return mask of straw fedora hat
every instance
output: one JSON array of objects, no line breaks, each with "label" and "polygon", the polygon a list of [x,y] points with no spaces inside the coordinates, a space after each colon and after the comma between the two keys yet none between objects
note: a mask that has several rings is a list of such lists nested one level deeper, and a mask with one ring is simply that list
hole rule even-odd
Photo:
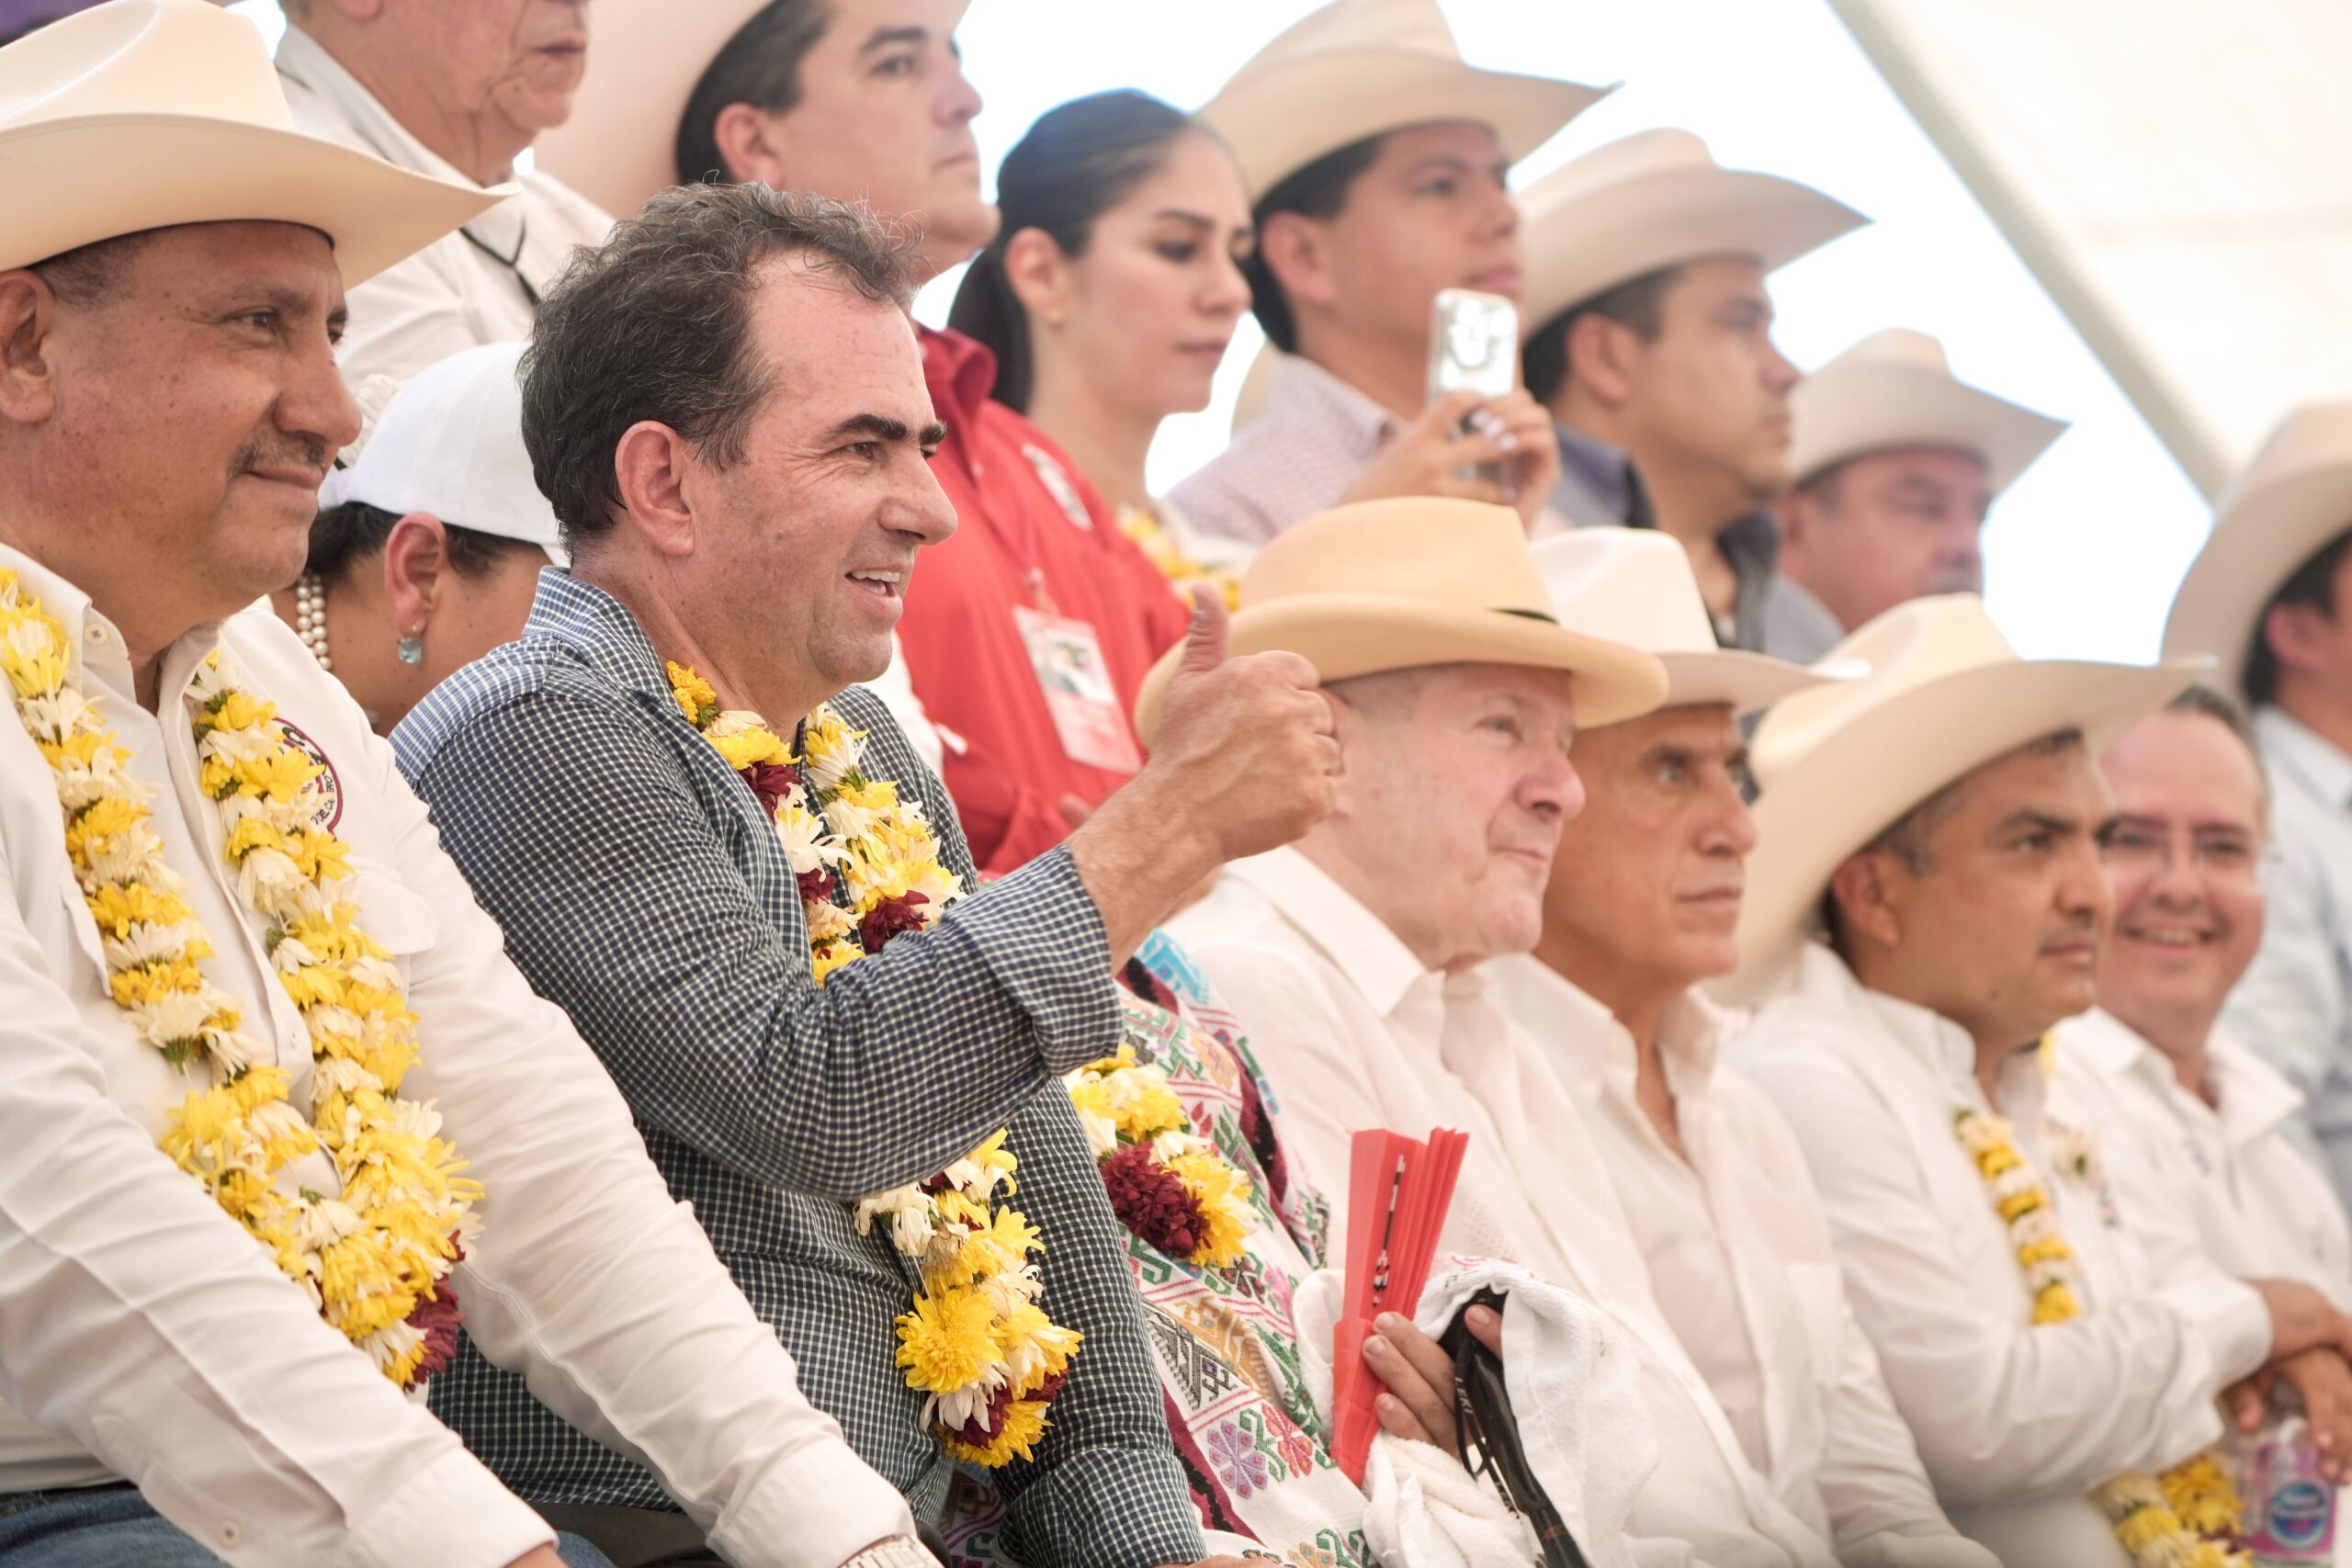
[{"label": "straw fedora hat", "polygon": [[[721,51],[771,0],[599,0],[594,8],[589,62],[564,124],[541,134],[535,143],[535,164],[616,217],[634,217],[651,196],[678,183],[675,141],[694,90]],[[951,28],[969,6],[967,0],[952,7]]]},{"label": "straw fedora hat", "polygon": [[300,224],[328,235],[346,285],[362,281],[456,229],[516,190],[511,186],[485,188],[401,171],[367,153],[295,131],[273,63],[254,26],[202,0],[114,0],[46,26],[0,51],[0,190],[6,190],[6,222],[0,224],[0,269],[25,266],[96,242],[147,230],[208,221],[264,220]]},{"label": "straw fedora hat", "polygon": [[1896,327],[1865,336],[1805,377],[1789,394],[1792,428],[1789,471],[1797,484],[1851,458],[1880,450],[1928,446],[1954,448],[1974,454],[1985,463],[1992,490],[1998,495],[2068,428],[2068,424],[1970,386],[1953,377],[1940,342],[1928,334]]},{"label": "straw fedora hat", "polygon": [[1471,122],[1490,127],[1510,163],[1522,159],[1611,90],[1558,80],[1472,68],[1464,62],[1437,0],[1332,0],[1273,39],[1238,70],[1198,114],[1234,152],[1254,205],[1292,174],[1332,152],[1383,132],[1430,123]]},{"label": "straw fedora hat", "polygon": [[1520,196],[1528,268],[1522,303],[1523,330],[1532,333],[1568,309],[1618,286],[1665,267],[1714,256],[1742,255],[1758,258],[1768,273],[1870,221],[1860,214],[1812,187],[1776,175],[1721,168],[1697,135],[1672,128],[1638,132],[1594,150],[1544,176]]},{"label": "straw fedora hat", "polygon": [[[1414,497],[1360,502],[1321,513],[1283,533],[1256,554],[1245,574],[1228,642],[1234,655],[1284,649],[1307,659],[1323,682],[1430,665],[1462,662],[1515,664],[1572,671],[1571,690],[1580,725],[1599,726],[1653,710],[1667,696],[1667,676],[1658,660],[1647,652],[1560,626],[1526,544],[1521,518],[1508,507],[1452,499]],[[1136,705],[1136,730],[1148,743],[1156,728],[1161,702],[1183,652],[1181,645],[1164,655],[1148,674]]]},{"label": "straw fedora hat", "polygon": [[1958,778],[2045,734],[2079,728],[2095,754],[2191,682],[2207,663],[2200,660],[2174,660],[2151,667],[2018,659],[1973,593],[1912,600],[1881,615],[1852,633],[1829,657],[1864,662],[1872,674],[1854,683],[1823,685],[1788,696],[1769,713],[1752,739],[1750,761],[1762,791],[1755,810],[1758,846],[1747,861],[1747,890],[1738,931],[1741,964],[1725,992],[1742,999],[1768,991],[1810,929],[1812,916],[1838,867],[1916,806]]},{"label": "straw fedora hat", "polygon": [[2313,403],[2297,409],[2274,431],[2219,509],[2212,529],[2177,591],[2165,625],[2162,647],[2166,655],[2210,654],[2218,660],[2214,681],[2233,694],[2242,692],[2243,668],[2268,602],[2303,563],[2352,525],[2352,402]]},{"label": "straw fedora hat", "polygon": [[1668,676],[1665,706],[1724,704],[1742,715],[1761,709],[1793,693],[1867,672],[1860,665],[1826,665],[1807,668],[1764,655],[1720,647],[1684,547],[1670,536],[1645,529],[1595,527],[1549,536],[1529,547],[1560,623],[1584,634],[1634,646],[1657,656]]}]

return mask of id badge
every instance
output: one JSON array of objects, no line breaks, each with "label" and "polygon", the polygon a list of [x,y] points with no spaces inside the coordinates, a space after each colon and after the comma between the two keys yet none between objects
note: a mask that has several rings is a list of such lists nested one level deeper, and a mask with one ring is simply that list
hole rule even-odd
[{"label": "id badge", "polygon": [[1093,629],[1088,623],[1048,615],[1022,604],[1012,609],[1062,745],[1071,761],[1106,771],[1131,774],[1142,762]]}]

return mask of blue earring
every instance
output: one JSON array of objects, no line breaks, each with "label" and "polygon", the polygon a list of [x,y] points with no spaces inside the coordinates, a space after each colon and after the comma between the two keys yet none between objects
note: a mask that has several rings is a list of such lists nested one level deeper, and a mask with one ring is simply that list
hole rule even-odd
[{"label": "blue earring", "polygon": [[396,650],[399,660],[405,665],[414,666],[422,664],[424,654],[424,646],[421,634],[406,634],[399,638]]}]

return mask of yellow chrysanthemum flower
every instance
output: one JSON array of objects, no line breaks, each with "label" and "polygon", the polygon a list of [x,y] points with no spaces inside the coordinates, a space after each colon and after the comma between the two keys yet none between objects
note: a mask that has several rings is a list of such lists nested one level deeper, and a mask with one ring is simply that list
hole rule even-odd
[{"label": "yellow chrysanthemum flower", "polygon": [[1045,1403],[1023,1399],[1010,1403],[988,1443],[975,1445],[956,1438],[943,1428],[938,1434],[943,1449],[954,1459],[989,1468],[1001,1468],[1015,1458],[1033,1460],[1035,1447],[1050,1425]]},{"label": "yellow chrysanthemum flower", "polygon": [[1206,1225],[1201,1240],[1186,1261],[1195,1265],[1222,1269],[1240,1258],[1250,1226],[1247,1203],[1252,1188],[1247,1179],[1218,1156],[1196,1153],[1176,1156],[1168,1165],[1198,1203]]},{"label": "yellow chrysanthemum flower", "polygon": [[896,1320],[899,1344],[895,1364],[906,1370],[908,1385],[924,1393],[947,1393],[979,1381],[996,1359],[997,1351],[993,1335],[994,1309],[987,1296],[974,1289],[961,1288],[918,1295],[911,1311]]}]

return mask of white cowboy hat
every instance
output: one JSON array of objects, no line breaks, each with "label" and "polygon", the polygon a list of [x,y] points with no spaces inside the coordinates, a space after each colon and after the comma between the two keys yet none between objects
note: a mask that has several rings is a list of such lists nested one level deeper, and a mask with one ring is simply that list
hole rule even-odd
[{"label": "white cowboy hat", "polygon": [[2165,628],[2163,649],[2166,655],[2203,653],[2218,660],[2214,681],[2234,694],[2241,692],[2245,662],[2270,600],[2303,563],[2352,525],[2352,402],[2312,403],[2297,409],[2274,431],[2218,510],[2211,533],[2178,589]]},{"label": "white cowboy hat", "polygon": [[254,25],[201,0],[112,0],[31,32],[0,54],[0,269],[26,266],[93,243],[148,230],[209,221],[274,220],[312,228],[330,238],[345,283],[356,285],[458,228],[517,190],[510,185],[489,188],[405,172],[359,151],[295,131],[270,56]]},{"label": "white cowboy hat", "polygon": [[508,341],[463,350],[428,367],[405,384],[387,405],[356,462],[329,475],[319,497],[322,510],[356,501],[401,516],[423,512],[452,526],[539,546],[562,559],[558,521],[536,481],[521,429],[522,407],[517,370],[526,344]]},{"label": "white cowboy hat", "polygon": [[[676,141],[688,101],[719,52],[772,0],[597,0],[588,63],[566,122],[541,134],[535,142],[535,164],[616,217],[634,217],[651,196],[678,183]],[[955,21],[969,7],[967,0],[952,10]]]},{"label": "white cowboy hat", "polygon": [[1796,484],[1858,456],[1898,448],[1944,446],[1973,454],[1984,462],[1993,492],[2000,493],[2068,428],[2068,424],[1970,386],[1953,377],[1940,342],[1928,334],[1896,327],[1865,336],[1805,377],[1789,394],[1792,430],[1788,470]]},{"label": "white cowboy hat", "polygon": [[[1412,497],[1354,503],[1312,517],[1265,545],[1247,568],[1229,632],[1234,655],[1280,649],[1298,653],[1328,682],[1421,666],[1463,662],[1513,664],[1568,671],[1578,724],[1595,727],[1651,711],[1665,699],[1668,682],[1659,660],[1645,651],[1560,626],[1528,548],[1521,518],[1508,507],[1453,499]],[[1160,658],[1145,681],[1137,704],[1136,728],[1147,743],[1156,728],[1159,705],[1183,652],[1182,644]]]},{"label": "white cowboy hat", "polygon": [[1510,163],[1525,157],[1590,105],[1615,89],[1470,67],[1464,62],[1437,0],[1333,0],[1277,36],[1248,61],[1198,114],[1229,146],[1241,168],[1253,205],[1288,176],[1324,156],[1374,135],[1414,125],[1465,121],[1490,127]]},{"label": "white cowboy hat", "polygon": [[1564,311],[1626,282],[1668,266],[1716,256],[1751,256],[1771,271],[1870,221],[1865,217],[1815,189],[1776,175],[1721,168],[1698,136],[1678,129],[1642,131],[1600,147],[1545,175],[1520,196],[1528,269],[1522,301],[1522,331],[1532,333]]},{"label": "white cowboy hat", "polygon": [[1668,677],[1665,706],[1726,703],[1739,715],[1759,710],[1792,694],[1831,681],[1850,680],[1868,671],[1860,665],[1822,665],[1810,669],[1761,654],[1720,647],[1684,547],[1674,538],[1653,530],[1597,526],[1553,536],[1529,547],[1560,624],[1584,634],[1634,646],[1657,656]]},{"label": "white cowboy hat", "polygon": [[1758,846],[1747,861],[1747,889],[1738,931],[1741,964],[1725,994],[1747,999],[1769,990],[1808,931],[1822,895],[1843,862],[1943,786],[2044,735],[2079,728],[2094,755],[2192,682],[2207,662],[2176,659],[2154,667],[2018,659],[1973,593],[1913,600],[1887,611],[1854,631],[1829,657],[1865,662],[1873,673],[1860,682],[1818,686],[1785,698],[1768,714],[1752,739],[1750,764],[1762,790],[1755,809]]}]

